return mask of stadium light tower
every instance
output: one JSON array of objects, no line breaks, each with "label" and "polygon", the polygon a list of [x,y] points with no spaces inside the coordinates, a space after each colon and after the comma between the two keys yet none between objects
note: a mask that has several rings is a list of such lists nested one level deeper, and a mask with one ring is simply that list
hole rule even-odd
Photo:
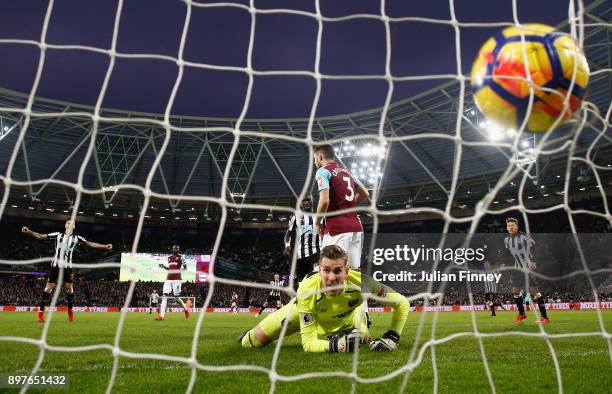
[{"label": "stadium light tower", "polygon": [[350,169],[352,174],[362,182],[367,189],[371,189],[380,183],[383,173],[382,169],[388,152],[388,146],[386,142],[380,143],[376,140],[369,141],[365,140],[359,142],[345,141],[334,147],[335,152],[340,162]]},{"label": "stadium light tower", "polygon": [[6,137],[8,135],[16,128],[17,124],[18,123],[13,123],[11,126],[8,122],[6,118],[0,117],[0,141]]}]

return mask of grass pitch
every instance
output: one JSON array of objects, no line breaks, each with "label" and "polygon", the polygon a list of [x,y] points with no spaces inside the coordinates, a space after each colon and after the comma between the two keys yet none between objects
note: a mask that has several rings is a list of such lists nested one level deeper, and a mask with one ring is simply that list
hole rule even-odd
[{"label": "grass pitch", "polygon": [[[565,337],[551,339],[549,344],[544,338],[519,335],[481,338],[497,393],[538,392],[558,392],[557,376],[551,353],[552,347],[558,359],[564,393],[609,393],[612,382],[612,361],[610,357],[610,341],[600,336],[585,336],[580,333],[602,332],[595,311],[551,311],[551,324],[544,326],[548,334],[570,334]],[[432,392],[436,375],[438,391],[444,393],[491,392],[477,338],[473,336],[456,336],[432,348],[428,346],[421,354],[420,362],[408,376],[407,392]],[[275,346],[260,349],[242,349],[235,340],[245,329],[253,327],[259,320],[252,314],[206,314],[199,339],[197,359],[202,364],[215,367],[248,365],[271,369]],[[197,314],[186,320],[183,314],[170,314],[164,322],[153,321],[154,314],[132,313],[126,316],[120,344],[122,349],[130,352],[190,357]],[[68,352],[46,350],[40,373],[61,373],[69,375],[69,387],[65,389],[46,389],[50,392],[104,393],[107,388],[113,365],[113,356],[111,350],[95,350]],[[119,366],[112,392],[185,392],[191,375],[191,368],[182,362],[119,357]],[[75,322],[69,323],[65,312],[54,313],[46,341],[52,346],[80,346],[113,343],[119,319],[119,313],[77,313]],[[276,373],[288,377],[314,372],[344,371],[351,372],[353,367],[353,354],[306,354],[302,350],[298,333],[284,341],[276,366]],[[375,353],[362,346],[356,374],[362,378],[376,378],[391,373],[407,363],[416,340],[415,335],[423,314],[411,312],[402,336],[400,349],[392,353]],[[271,383],[267,372],[235,371],[198,371],[194,392],[250,392],[257,393],[269,391]],[[29,373],[39,357],[40,348],[33,344],[0,341],[0,374]],[[349,393],[354,380],[347,377],[332,377],[326,376],[294,381],[277,381],[275,391],[282,393]],[[480,333],[540,333],[533,311],[520,327],[514,326],[515,313],[500,311],[497,318],[490,318],[488,312],[476,312],[476,323]],[[0,336],[16,336],[40,339],[43,325],[36,322],[36,313],[4,312],[0,314]],[[474,332],[471,313],[467,312],[438,313],[434,336],[438,340],[463,332]],[[407,375],[403,373],[379,383],[356,383],[356,392],[381,393],[398,391]],[[427,312],[415,355],[419,356],[422,345],[431,339],[433,314]],[[387,327],[391,314],[373,314],[373,337],[381,335]],[[612,333],[612,311],[602,312],[606,331]],[[35,393],[46,390],[30,389]]]}]

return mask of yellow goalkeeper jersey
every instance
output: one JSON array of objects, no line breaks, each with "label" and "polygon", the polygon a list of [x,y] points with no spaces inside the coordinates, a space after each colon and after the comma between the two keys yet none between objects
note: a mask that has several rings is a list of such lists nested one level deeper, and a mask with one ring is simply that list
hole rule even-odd
[{"label": "yellow goalkeeper jersey", "polygon": [[385,298],[382,304],[393,308],[393,315],[390,329],[401,334],[409,312],[409,302],[405,297],[358,271],[350,270],[345,284],[345,288],[340,294],[333,296],[320,292],[323,287],[320,274],[317,273],[305,279],[301,282],[298,290],[297,305],[300,321],[300,328],[302,344],[305,351],[314,352],[324,352],[329,350],[329,341],[318,337],[356,328],[355,312],[363,303],[362,292],[368,292],[373,295]]}]

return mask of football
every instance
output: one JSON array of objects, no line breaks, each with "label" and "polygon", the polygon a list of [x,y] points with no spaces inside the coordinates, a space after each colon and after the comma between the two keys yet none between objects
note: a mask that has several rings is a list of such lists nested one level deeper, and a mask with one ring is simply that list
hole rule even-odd
[{"label": "football", "polygon": [[[471,77],[475,101],[478,108],[488,119],[505,128],[519,129],[527,117],[526,130],[534,132],[544,132],[568,121],[578,109],[586,92],[589,78],[589,68],[584,53],[576,41],[565,33],[560,32],[549,26],[540,24],[528,24],[521,27],[509,27],[487,40],[480,50],[472,66]],[[533,105],[529,112],[530,90],[530,79],[533,84]]]}]

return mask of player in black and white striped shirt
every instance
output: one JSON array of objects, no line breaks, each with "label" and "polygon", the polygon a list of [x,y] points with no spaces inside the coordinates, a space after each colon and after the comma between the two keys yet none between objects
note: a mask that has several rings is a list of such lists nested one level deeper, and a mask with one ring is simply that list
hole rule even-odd
[{"label": "player in black and white striped shirt", "polygon": [[[21,231],[26,234],[40,240],[50,240],[54,241],[55,250],[50,270],[40,304],[38,314],[38,322],[44,322],[44,310],[56,285],[58,279],[63,282],[67,300],[69,321],[74,321],[73,308],[74,297],[72,264],[74,252],[77,246],[81,244],[91,248],[112,250],[112,244],[100,244],[86,240],[84,237],[74,234],[75,223],[71,220],[67,220],[65,224],[65,230],[63,233],[57,232],[42,234],[31,230],[24,226]],[[63,276],[59,276],[63,271]]]},{"label": "player in black and white striped shirt", "polygon": [[313,208],[312,197],[309,193],[303,199],[301,205],[301,210],[305,212],[299,224],[297,221],[296,215],[292,215],[289,221],[289,225],[284,237],[284,249],[283,254],[287,256],[291,256],[292,250],[292,245],[294,245],[297,260],[295,274],[297,280],[294,281],[294,287],[296,291],[300,281],[308,274],[313,271],[314,267],[318,264],[321,245],[321,237],[317,234],[315,226],[316,215],[311,213]]},{"label": "player in black and white striped shirt", "polygon": [[[499,300],[497,296],[497,283],[493,281],[484,281],[485,297],[485,303],[491,312],[491,317],[496,317],[496,307],[501,307],[504,311],[505,309]],[[484,264],[484,272],[492,272],[490,261],[486,261]]]},{"label": "player in black and white striped shirt", "polygon": [[526,286],[525,281],[525,270],[529,278],[530,286],[529,290],[535,303],[537,303],[539,308],[541,317],[538,322],[544,324],[549,323],[546,310],[544,298],[537,288],[536,277],[529,274],[535,271],[536,265],[532,260],[533,249],[535,242],[530,235],[524,233],[519,230],[518,220],[514,218],[509,218],[505,221],[508,234],[504,240],[504,247],[510,254],[514,260],[516,270],[512,273],[513,296],[519,313],[514,323],[519,324],[526,318],[523,302],[523,290]]},{"label": "player in black and white striped shirt", "polygon": [[159,314],[159,296],[157,292],[157,290],[152,290],[154,291],[150,294],[149,303],[149,314],[153,313],[152,312],[152,308],[154,308]]},{"label": "player in black and white striped shirt", "polygon": [[270,285],[275,287],[279,289],[273,289],[269,290],[269,292],[265,302],[264,302],[263,306],[260,307],[260,311],[256,315],[258,318],[266,307],[271,304],[276,304],[276,307],[280,309],[282,307],[281,292],[281,288],[285,286],[285,281],[280,279],[280,275],[275,273],[274,277],[274,281],[270,281]]}]

